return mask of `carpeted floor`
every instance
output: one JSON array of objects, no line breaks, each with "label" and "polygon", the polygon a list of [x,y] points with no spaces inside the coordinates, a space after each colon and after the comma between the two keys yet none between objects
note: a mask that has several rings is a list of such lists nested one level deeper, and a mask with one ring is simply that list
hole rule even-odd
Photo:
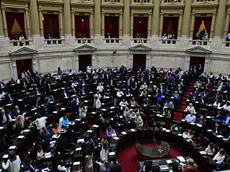
[{"label": "carpeted floor", "polygon": [[[118,156],[118,160],[122,167],[122,172],[138,172],[138,167],[137,163],[138,161],[137,157],[137,153],[134,145],[132,145],[121,152]],[[172,147],[171,147],[169,156],[167,157],[170,158],[174,158],[183,154],[174,148]],[[149,146],[156,146],[153,144],[144,144],[142,145]]]}]

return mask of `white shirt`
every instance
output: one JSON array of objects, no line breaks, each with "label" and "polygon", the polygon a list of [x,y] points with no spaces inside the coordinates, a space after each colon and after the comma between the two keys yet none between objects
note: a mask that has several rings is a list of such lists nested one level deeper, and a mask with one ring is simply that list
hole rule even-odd
[{"label": "white shirt", "polygon": [[47,117],[40,117],[42,118],[37,118],[34,122],[36,126],[37,130],[42,130],[45,126],[46,128],[46,121]]},{"label": "white shirt", "polygon": [[58,170],[64,172],[69,172],[71,171],[64,166],[58,165]]},{"label": "white shirt", "polygon": [[216,161],[217,164],[222,164],[225,158],[225,155],[223,156],[220,155],[219,152],[214,156],[213,160]]},{"label": "white shirt", "polygon": [[230,39],[230,33],[228,33],[226,37],[228,39]]},{"label": "white shirt", "polygon": [[16,158],[17,159],[11,162],[9,159],[6,163],[2,163],[2,168],[5,170],[9,169],[7,170],[10,172],[20,172],[21,165],[21,161],[18,155],[17,154]]},{"label": "white shirt", "polygon": [[104,88],[102,85],[98,85],[97,88],[98,91],[101,92],[105,89]]},{"label": "white shirt", "polygon": [[183,111],[195,114],[196,112],[194,106],[187,106],[185,110]]},{"label": "white shirt", "polygon": [[95,103],[95,105],[96,109],[100,109],[101,107],[101,103],[100,99],[97,99]]},{"label": "white shirt", "polygon": [[117,97],[121,97],[125,94],[121,91],[118,91],[116,95]]},{"label": "white shirt", "polygon": [[137,127],[139,127],[143,126],[143,121],[141,117],[142,116],[140,116],[136,118],[135,122]]},{"label": "white shirt", "polygon": [[86,115],[87,109],[83,108],[80,108],[79,111],[79,118],[81,119],[86,117]]},{"label": "white shirt", "polygon": [[106,150],[102,148],[100,152],[100,157],[101,161],[106,162],[104,161],[108,161],[108,150]]},{"label": "white shirt", "polygon": [[128,106],[128,102],[126,101],[122,101],[118,104],[122,107],[124,107]]}]

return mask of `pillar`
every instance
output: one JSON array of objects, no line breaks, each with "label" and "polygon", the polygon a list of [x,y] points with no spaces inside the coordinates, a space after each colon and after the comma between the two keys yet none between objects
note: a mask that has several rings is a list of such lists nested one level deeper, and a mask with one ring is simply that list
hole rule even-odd
[{"label": "pillar", "polygon": [[190,32],[190,38],[193,38],[194,29],[195,21],[195,13],[192,13],[192,18]]},{"label": "pillar", "polygon": [[148,33],[147,37],[149,38],[151,35],[151,22],[152,14],[150,13],[148,17]]},{"label": "pillar", "polygon": [[0,37],[4,37],[4,32],[2,23],[3,23],[2,17],[2,13],[0,11],[0,24],[1,22],[0,29]]},{"label": "pillar", "polygon": [[100,24],[101,18],[101,0],[95,0],[94,3],[94,22],[95,20],[94,25],[95,30],[94,30],[95,32],[95,36],[100,36],[101,34],[101,22]]},{"label": "pillar", "polygon": [[182,19],[183,15],[184,14],[180,13],[178,25],[178,30],[177,37],[181,37],[181,33],[182,23]]},{"label": "pillar", "polygon": [[[25,10],[26,26],[28,27],[26,27],[26,31],[27,35],[25,36],[30,37],[31,37],[30,29],[30,25],[29,14],[29,10],[27,7]],[[38,30],[39,30],[39,29],[38,28]]]},{"label": "pillar", "polygon": [[72,18],[72,35],[75,36],[76,36],[75,33],[75,11],[73,11],[71,12]]},{"label": "pillar", "polygon": [[[124,8],[123,23],[123,32],[124,36],[129,36],[130,26],[130,0],[124,0]],[[131,33],[130,35],[132,36]]]},{"label": "pillar", "polygon": [[162,33],[163,27],[163,23],[164,17],[162,12],[160,15],[160,24],[159,37],[162,38]]},{"label": "pillar", "polygon": [[226,4],[227,0],[220,0],[219,2],[218,11],[216,19],[214,34],[214,37],[218,38],[222,38],[223,34],[224,23],[226,20],[225,21],[226,8]]},{"label": "pillar", "polygon": [[192,31],[190,30],[189,29],[190,25],[191,27],[190,22],[191,16],[192,4],[192,0],[185,0],[184,3],[185,3],[184,12],[182,23],[182,29],[181,36],[184,37],[188,37],[189,35],[189,31]]},{"label": "pillar", "polygon": [[101,19],[101,36],[105,37],[104,32],[105,20],[105,16],[104,12],[102,12]]},{"label": "pillar", "polygon": [[122,28],[123,26],[122,25],[123,21],[122,20],[123,18],[122,13],[120,13],[119,18],[119,37],[123,36],[122,35]]},{"label": "pillar", "polygon": [[64,5],[64,9],[63,7],[64,10],[63,12],[64,14],[64,35],[69,35],[70,37],[71,33],[71,19],[70,4],[70,0],[65,0],[63,1]]},{"label": "pillar", "polygon": [[160,13],[160,0],[154,0],[154,7],[153,11],[152,24],[152,35],[154,36],[158,36],[159,31],[159,27]]},{"label": "pillar", "polygon": [[40,23],[39,21],[40,25],[40,35],[43,36],[44,36],[43,22],[44,18],[43,17],[42,9],[39,9],[39,19]]},{"label": "pillar", "polygon": [[230,23],[229,18],[230,13],[228,11],[226,18],[225,28],[224,35],[225,36],[228,34],[229,30],[229,21]]},{"label": "pillar", "polygon": [[63,33],[63,13],[61,9],[59,12],[59,22],[60,34],[61,38],[64,34]]},{"label": "pillar", "polygon": [[216,17],[216,13],[213,13],[211,26],[210,33],[210,34],[209,38],[213,38],[214,32],[215,23]]},{"label": "pillar", "polygon": [[29,5],[30,11],[30,15],[29,13],[30,17],[31,25],[31,30],[32,36],[37,36],[41,35],[39,33],[39,18],[38,11],[37,0],[30,0],[30,7]]},{"label": "pillar", "polygon": [[5,37],[9,37],[8,36],[7,24],[6,20],[5,7],[0,8],[2,9],[2,14],[3,22],[3,26]]},{"label": "pillar", "polygon": [[131,20],[130,33],[130,37],[133,37],[133,33],[134,21],[134,15],[132,11],[131,16]]},{"label": "pillar", "polygon": [[93,18],[94,20],[94,14],[92,10],[90,13],[90,37],[93,37],[94,35],[94,23]]}]

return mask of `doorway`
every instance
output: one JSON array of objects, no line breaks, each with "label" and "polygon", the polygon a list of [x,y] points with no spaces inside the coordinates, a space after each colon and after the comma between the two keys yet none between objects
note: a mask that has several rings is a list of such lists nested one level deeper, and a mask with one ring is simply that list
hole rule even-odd
[{"label": "doorway", "polygon": [[90,55],[79,55],[79,70],[84,71],[86,71],[86,67],[92,64],[92,56]]},{"label": "doorway", "polygon": [[[205,57],[196,57],[192,56],[191,58],[190,56],[190,68],[195,66],[198,67],[201,65],[203,70],[204,70],[205,61]],[[202,72],[204,71],[199,71]]]},{"label": "doorway", "polygon": [[19,80],[21,77],[22,72],[25,71],[29,70],[31,73],[32,69],[32,59],[27,59],[23,60],[16,60],[17,72]]},{"label": "doorway", "polygon": [[134,54],[133,57],[133,68],[137,70],[141,68],[143,70],[145,70],[146,66],[146,54]]}]

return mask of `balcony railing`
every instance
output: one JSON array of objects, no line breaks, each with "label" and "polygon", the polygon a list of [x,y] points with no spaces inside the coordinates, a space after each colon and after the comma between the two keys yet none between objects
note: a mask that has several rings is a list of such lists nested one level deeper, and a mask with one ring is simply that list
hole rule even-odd
[{"label": "balcony railing", "polygon": [[134,6],[139,5],[143,5],[141,6],[145,5],[148,5],[153,4],[153,0],[132,0],[131,3],[131,5],[136,5]]},{"label": "balcony railing", "polygon": [[122,7],[123,5],[123,0],[102,0],[102,5],[101,3],[102,7],[105,6],[105,7],[108,6],[112,6],[110,7],[114,6],[113,7],[119,6],[117,7]]},{"label": "balcony railing", "polygon": [[223,47],[230,48],[230,41],[224,41],[222,42],[223,46]]},{"label": "balcony railing", "polygon": [[218,2],[219,4],[218,0],[193,0],[193,6],[203,6],[201,5],[206,6],[218,6]]},{"label": "balcony railing", "polygon": [[179,40],[175,39],[160,39],[161,44],[174,45],[178,44]]},{"label": "balcony railing", "polygon": [[75,40],[77,44],[92,44],[94,40],[95,39],[89,38],[78,38]]},{"label": "balcony railing", "polygon": [[183,2],[183,0],[162,0],[162,3],[179,3]]},{"label": "balcony railing", "polygon": [[120,38],[104,38],[103,41],[105,44],[118,44],[122,43],[122,39]]},{"label": "balcony railing", "polygon": [[145,44],[149,43],[149,39],[145,38],[133,38],[133,43],[136,44]]},{"label": "balcony railing", "polygon": [[102,0],[105,2],[113,3],[117,3],[118,2],[119,3],[123,0]]},{"label": "balcony railing", "polygon": [[168,7],[169,6],[178,6],[176,7],[180,6],[184,6],[184,0],[161,0],[161,6],[163,6],[164,8],[164,6]]},{"label": "balcony railing", "polygon": [[208,40],[190,40],[189,43],[190,41],[190,45],[195,45],[206,46],[210,45],[210,41]]},{"label": "balcony railing", "polygon": [[31,46],[33,43],[33,41],[29,39],[27,40],[21,40],[23,41],[15,40],[11,40],[9,41],[11,45],[12,46],[16,47],[25,46]]},{"label": "balcony railing", "polygon": [[44,42],[45,40],[45,44],[49,46],[50,45],[64,45],[64,41],[65,43],[64,39],[45,39]]}]

